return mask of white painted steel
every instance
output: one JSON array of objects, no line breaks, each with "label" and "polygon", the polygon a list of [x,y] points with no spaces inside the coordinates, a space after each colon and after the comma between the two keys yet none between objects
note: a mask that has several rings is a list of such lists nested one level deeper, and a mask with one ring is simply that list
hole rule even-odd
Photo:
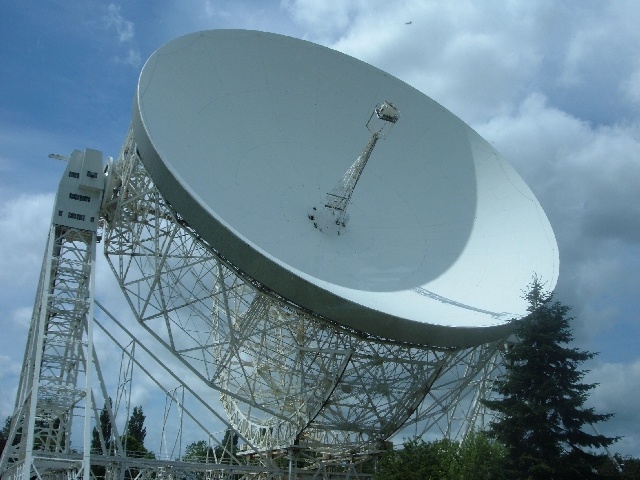
[{"label": "white painted steel", "polygon": [[[304,308],[349,327],[398,341],[445,346],[475,345],[505,336],[509,319],[523,315],[527,306],[521,295],[535,273],[552,289],[558,276],[558,249],[552,229],[536,198],[515,171],[478,134],[439,104],[401,81],[369,65],[335,51],[308,42],[274,34],[249,31],[219,30],[191,34],[170,42],[155,52],[142,70],[134,103],[133,129],[143,163],[163,195],[196,231],[238,268],[273,291]],[[403,116],[389,137],[378,145],[352,197],[349,225],[336,237],[313,228],[306,216],[356,159],[369,134],[365,124],[373,107],[384,99],[394,103]]]},{"label": "white painted steel", "polygon": [[374,451],[406,425],[414,425],[413,434],[438,431],[453,438],[472,427],[465,418],[476,419],[472,398],[484,398],[499,352],[505,340],[462,349],[445,349],[427,346],[411,346],[360,335],[329,323],[272,294],[224,260],[165,201],[142,164],[131,132],[111,173],[123,182],[119,194],[107,201],[103,210],[108,221],[103,239],[106,256],[137,321],[196,376],[219,393],[227,417],[243,441],[242,454],[250,455],[304,448],[340,460],[347,451]]},{"label": "white painted steel", "polygon": [[[0,459],[0,476],[5,479],[22,480],[29,478],[65,478],[69,480],[89,479],[91,475],[91,434],[93,423],[91,399],[94,363],[93,336],[93,305],[94,301],[97,233],[105,181],[101,152],[93,149],[74,150],[69,158],[67,166],[59,184],[40,275],[10,430],[5,448]],[[72,426],[74,415],[83,418],[82,438],[72,445]]]}]

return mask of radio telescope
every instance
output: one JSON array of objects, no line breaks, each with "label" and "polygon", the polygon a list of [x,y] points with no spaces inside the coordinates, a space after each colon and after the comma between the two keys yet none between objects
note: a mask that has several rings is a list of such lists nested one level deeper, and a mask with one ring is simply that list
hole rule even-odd
[{"label": "radio telescope", "polygon": [[[485,140],[445,108],[400,80],[354,58],[302,40],[257,31],[219,30],[186,35],[159,48],[143,66],[134,99],[131,127],[117,161],[108,164],[99,216],[104,220],[103,250],[137,321],[169,352],[211,387],[211,402],[220,400],[229,423],[242,441],[241,457],[266,459],[279,455],[343,461],[356,452],[375,451],[409,422],[452,432],[454,412],[465,394],[473,397],[466,421],[474,422],[478,395],[482,395],[515,320],[527,313],[522,291],[536,273],[552,289],[558,277],[558,251],[553,231],[535,196],[515,171]],[[97,227],[76,225],[72,217],[58,228],[94,231],[85,242],[95,247]]]}]

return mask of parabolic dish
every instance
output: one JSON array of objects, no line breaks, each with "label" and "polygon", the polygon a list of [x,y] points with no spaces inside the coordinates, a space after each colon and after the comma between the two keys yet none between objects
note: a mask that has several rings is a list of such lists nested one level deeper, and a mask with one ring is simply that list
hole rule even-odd
[{"label": "parabolic dish", "polygon": [[[396,341],[444,347],[472,346],[503,337],[510,331],[509,320],[526,314],[526,303],[521,296],[535,273],[551,290],[557,281],[559,261],[555,236],[537,199],[513,168],[469,126],[433,100],[393,76],[347,55],[298,39],[258,31],[216,30],[190,34],[165,44],[150,57],[141,72],[133,110],[133,129],[142,161],[162,195],[199,234],[236,267],[279,295],[307,310],[346,327]],[[376,105],[384,101],[394,103],[401,117],[387,138],[377,144],[353,194],[348,225],[337,234],[314,228],[307,215],[311,207],[320,204],[358,157],[371,134],[365,125]]]}]

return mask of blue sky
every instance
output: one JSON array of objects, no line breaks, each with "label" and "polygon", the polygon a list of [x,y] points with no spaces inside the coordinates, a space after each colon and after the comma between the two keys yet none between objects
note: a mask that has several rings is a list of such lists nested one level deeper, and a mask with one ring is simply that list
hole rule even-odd
[{"label": "blue sky", "polygon": [[[573,307],[576,346],[601,354],[588,365],[587,381],[600,383],[588,400],[599,411],[616,413],[614,419],[598,427],[604,434],[625,436],[613,449],[640,457],[640,346],[640,188],[640,5],[635,1],[474,1],[364,0],[203,1],[195,0],[116,2],[90,0],[0,1],[0,267],[2,326],[0,341],[0,417],[11,413],[54,195],[64,164],[47,158],[48,153],[68,154],[74,149],[94,148],[116,158],[127,132],[136,80],[144,61],[159,46],[181,34],[209,28],[244,28],[270,31],[310,40],[345,52],[393,74],[435,99],[475,128],[512,163],[534,191],[548,215],[558,239],[561,263],[556,298]],[[97,298],[104,300],[118,298],[107,271],[99,273]]]}]

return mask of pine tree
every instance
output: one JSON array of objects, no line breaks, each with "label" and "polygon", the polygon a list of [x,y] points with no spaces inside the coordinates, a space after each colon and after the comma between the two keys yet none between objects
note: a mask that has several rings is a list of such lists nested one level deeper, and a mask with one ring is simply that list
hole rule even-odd
[{"label": "pine tree", "polygon": [[[110,455],[114,453],[112,449],[113,445],[112,438],[112,426],[108,410],[113,404],[110,396],[105,402],[98,419],[99,425],[94,426],[92,433],[91,450],[92,454],[106,455]],[[104,478],[106,473],[105,466],[93,464],[91,468],[92,477],[97,478]],[[104,451],[100,438],[100,433],[101,431],[104,442]]]},{"label": "pine tree", "polygon": [[553,299],[553,294],[544,291],[539,279],[535,278],[525,297],[529,303],[529,315],[518,322],[516,329],[518,340],[505,355],[507,375],[495,383],[494,391],[499,394],[499,398],[484,403],[498,414],[497,419],[490,426],[488,433],[506,446],[505,466],[508,478],[529,479],[584,479],[593,477],[595,468],[603,462],[602,457],[586,449],[606,447],[618,439],[586,433],[583,427],[607,420],[612,414],[597,414],[594,409],[583,407],[589,392],[596,385],[581,383],[586,372],[578,368],[583,362],[592,358],[596,354],[565,346],[573,340],[568,313],[570,308]]},{"label": "pine tree", "polygon": [[127,424],[125,436],[125,441],[127,453],[128,456],[137,457],[153,458],[153,454],[149,452],[144,445],[144,441],[146,436],[146,427],[144,427],[145,416],[141,405],[137,407],[134,407],[132,414]]},{"label": "pine tree", "polygon": [[143,445],[146,435],[146,427],[144,427],[144,422],[146,417],[143,412],[142,406],[137,406],[139,407],[134,407],[133,411],[128,423],[127,434],[133,437],[139,442]]},{"label": "pine tree", "polygon": [[5,419],[5,423],[4,427],[0,431],[0,455],[1,455],[8,441],[9,437],[12,418],[13,417],[9,416]]},{"label": "pine tree", "polygon": [[[100,413],[99,420],[100,428],[105,444],[105,453],[109,452],[111,444],[112,426],[108,411],[112,404],[111,398],[109,397]],[[100,435],[97,426],[93,430],[92,435],[91,450],[95,453],[103,453],[100,440]]]},{"label": "pine tree", "polygon": [[214,448],[216,458],[217,458],[219,463],[223,463],[228,464],[232,463],[232,458],[235,454],[238,448],[238,436],[231,428],[227,428],[224,435],[221,445]]}]

